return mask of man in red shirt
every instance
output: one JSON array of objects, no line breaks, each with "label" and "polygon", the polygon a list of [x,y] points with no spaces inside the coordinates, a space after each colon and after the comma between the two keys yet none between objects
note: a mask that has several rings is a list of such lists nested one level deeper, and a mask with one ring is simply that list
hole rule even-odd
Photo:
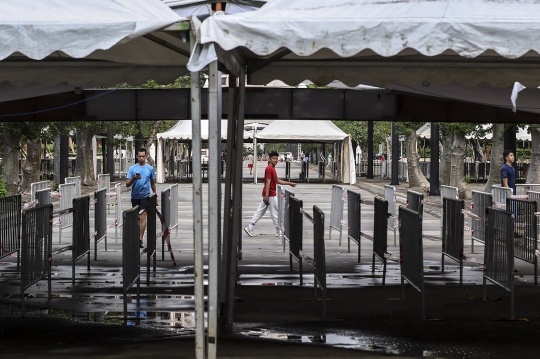
[{"label": "man in red shirt", "polygon": [[243,230],[251,237],[255,236],[253,229],[258,220],[263,216],[268,208],[270,209],[270,213],[276,230],[276,237],[279,236],[278,209],[276,195],[276,188],[277,184],[285,185],[289,185],[296,188],[296,184],[291,182],[281,180],[277,178],[275,167],[278,161],[279,154],[274,151],[269,154],[270,159],[269,164],[265,171],[263,192],[262,193],[263,198],[251,220],[250,224]]}]

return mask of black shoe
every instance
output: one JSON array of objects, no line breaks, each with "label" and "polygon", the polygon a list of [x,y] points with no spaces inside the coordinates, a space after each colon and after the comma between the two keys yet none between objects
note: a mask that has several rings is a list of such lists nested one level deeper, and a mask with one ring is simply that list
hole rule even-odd
[{"label": "black shoe", "polygon": [[140,248],[145,248],[143,244],[143,241],[140,241]]}]

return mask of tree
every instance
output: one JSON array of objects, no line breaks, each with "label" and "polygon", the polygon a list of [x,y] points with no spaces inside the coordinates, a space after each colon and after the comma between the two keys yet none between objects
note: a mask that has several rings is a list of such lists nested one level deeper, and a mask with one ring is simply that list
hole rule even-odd
[{"label": "tree", "polygon": [[[396,131],[400,134],[405,135],[405,142],[407,161],[408,168],[409,186],[411,188],[420,188],[421,190],[428,191],[431,186],[421,171],[419,165],[419,159],[420,157],[417,150],[416,141],[418,137],[417,132],[416,132],[420,124],[413,122],[396,122]],[[432,143],[437,143],[437,139],[431,139]]]},{"label": "tree", "polygon": [[2,180],[8,193],[14,194],[19,192],[19,183],[20,185],[19,174],[20,145],[22,134],[16,127],[12,128],[9,123],[4,123],[2,127],[4,132],[3,141],[2,170]]},{"label": "tree", "polygon": [[503,160],[502,156],[504,149],[503,135],[504,131],[504,124],[494,123],[492,127],[492,145],[490,155],[490,172],[488,180],[484,188],[484,192],[491,192],[492,186],[495,184],[500,184],[500,171],[503,164]]}]

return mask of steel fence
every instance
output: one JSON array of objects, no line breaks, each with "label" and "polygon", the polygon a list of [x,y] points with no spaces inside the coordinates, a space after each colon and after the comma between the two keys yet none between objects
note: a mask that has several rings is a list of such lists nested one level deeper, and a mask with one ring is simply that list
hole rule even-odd
[{"label": "steel fence", "polygon": [[[66,210],[73,207],[73,201],[77,196],[77,189],[75,183],[68,183],[66,184],[59,184],[59,191],[60,194],[59,199],[59,203],[60,211]],[[73,213],[67,213],[65,214],[60,214],[59,219],[59,244],[62,240],[62,230],[66,228],[73,226]]]},{"label": "steel fence", "polygon": [[423,205],[424,195],[415,191],[409,190],[407,192],[407,204],[406,208],[407,208],[419,213],[421,215],[423,215]]},{"label": "steel fence", "polygon": [[303,201],[302,201],[292,196],[289,199],[289,221],[290,225],[289,232],[289,247],[290,269],[293,272],[293,258],[299,263],[300,283],[301,287],[303,283],[302,258],[301,254],[303,242]]},{"label": "steel fence", "polygon": [[445,268],[444,269],[445,257],[447,257],[459,263],[460,273],[460,285],[463,285],[463,261],[464,255],[463,251],[464,247],[464,217],[463,213],[464,205],[464,201],[450,198],[443,198],[443,220],[442,243],[442,271],[444,274]]},{"label": "steel fence", "polygon": [[25,290],[43,278],[48,278],[48,297],[50,300],[51,290],[51,270],[52,242],[52,220],[53,208],[52,204],[49,204],[27,209],[22,212],[22,232],[21,255],[21,282],[20,291],[22,311],[23,315],[25,314]]},{"label": "steel fence", "polygon": [[47,189],[42,189],[35,192],[35,200],[37,200],[38,205],[44,205],[51,204],[51,189],[49,188],[45,188]]},{"label": "steel fence", "polygon": [[178,183],[170,187],[170,194],[171,198],[170,203],[170,221],[169,219],[170,226],[170,230],[176,229],[176,236],[178,236],[178,231],[179,227],[178,226],[179,222],[178,213],[179,191]]},{"label": "steel fence", "polygon": [[162,238],[162,261],[164,261],[164,250],[166,241],[170,241],[170,231],[166,231],[165,232],[166,228],[170,228],[170,222],[171,214],[170,216],[171,200],[171,189],[170,187],[165,190],[161,192],[161,213],[163,217],[162,230],[163,235]]},{"label": "steel fence", "polygon": [[540,191],[540,184],[516,184],[516,195],[527,195],[527,192],[532,191]]},{"label": "steel fence", "polygon": [[102,188],[95,192],[94,193],[94,198],[95,202],[94,209],[94,224],[95,228],[94,247],[94,260],[97,261],[97,248],[100,241],[104,240],[105,246],[105,251],[107,251],[107,215],[106,211],[107,207],[107,202],[106,189]]},{"label": "steel fence", "polygon": [[403,207],[399,207],[400,256],[402,296],[405,299],[405,281],[412,285],[412,287],[421,293],[421,302],[422,320],[425,320],[424,278],[423,273],[423,257],[422,234],[422,219],[419,213]]},{"label": "steel fence", "polygon": [[285,163],[285,176],[287,181],[290,181],[291,163],[289,160],[286,160]]},{"label": "steel fence", "polygon": [[326,317],[326,296],[327,292],[326,279],[326,263],[325,254],[324,231],[325,214],[316,206],[313,206],[313,216],[312,220],[313,224],[314,246],[314,280],[315,298],[317,298],[317,284],[323,293],[323,321]]},{"label": "steel fence", "polygon": [[514,215],[514,256],[519,259],[534,265],[534,284],[538,285],[538,269],[536,251],[538,247],[537,240],[537,219],[536,215],[537,209],[537,202],[518,199],[511,199],[507,198],[506,207],[508,209],[512,209],[511,211]]},{"label": "steel fence", "polygon": [[21,214],[22,216],[21,207],[21,194],[4,197],[0,197],[0,258],[10,255],[17,252],[17,270],[19,269],[20,255],[20,248]]},{"label": "steel fence", "polygon": [[[540,192],[533,191],[529,191],[527,192],[528,200],[534,202],[538,203],[537,204],[537,208],[540,203]],[[537,220],[537,233],[539,233],[540,231],[540,221]]]},{"label": "steel fence", "polygon": [[350,244],[351,240],[358,245],[358,262],[360,262],[361,256],[361,197],[360,193],[349,190],[347,191],[348,211],[348,222],[347,220],[348,228],[348,253],[350,253]]},{"label": "steel fence", "polygon": [[72,199],[73,217],[72,244],[72,283],[75,283],[75,272],[76,267],[75,262],[87,255],[87,270],[90,271],[90,227],[89,216],[90,198],[87,194],[86,196],[78,197]]},{"label": "steel fence", "polygon": [[139,240],[139,206],[136,206],[123,212],[123,219],[124,225],[122,229],[123,236],[122,249],[123,288],[123,298],[124,320],[124,324],[127,325],[127,315],[128,291],[132,288],[134,284],[137,284],[137,308],[140,304],[140,263]]},{"label": "steel fence", "polygon": [[387,236],[388,234],[387,229],[388,207],[388,201],[378,197],[375,197],[374,206],[374,219],[373,242],[372,272],[375,272],[375,258],[377,257],[383,264],[383,277],[382,284],[385,285],[385,281],[387,264],[386,254],[387,252]]},{"label": "steel fence", "polygon": [[[455,199],[459,199],[459,194],[458,189],[457,187],[447,186],[442,185],[440,190],[441,194],[441,206],[445,205],[444,204],[444,199],[447,198]],[[441,208],[440,227],[443,228],[443,208]]]},{"label": "steel fence", "polygon": [[[396,215],[396,190],[394,186],[384,185],[384,197],[388,204],[388,215],[395,217]],[[396,246],[397,221],[393,218],[387,217],[387,228],[394,232],[394,246]]]},{"label": "steel fence", "polygon": [[156,206],[157,194],[153,194],[153,195],[149,197],[149,203],[146,212],[147,219],[146,217],[147,226],[146,230],[147,236],[147,246],[146,250],[147,258],[147,277],[146,284],[149,285],[150,283],[150,268],[152,262],[153,271],[155,274],[156,270],[156,260],[157,236],[158,236],[156,223],[157,219],[157,210]]},{"label": "steel fence", "polygon": [[471,212],[475,215],[481,217],[482,219],[472,217],[471,220],[472,227],[471,238],[471,253],[474,253],[474,241],[477,241],[481,243],[485,243],[485,220],[486,208],[492,206],[492,195],[489,193],[477,191],[472,191]]},{"label": "steel fence", "polygon": [[31,183],[31,188],[30,192],[31,196],[31,201],[32,201],[36,200],[36,193],[37,191],[45,189],[50,188],[50,182],[48,181],[43,181],[39,182]]},{"label": "steel fence", "polygon": [[289,223],[289,211],[290,197],[294,197],[294,192],[279,186],[278,201],[278,221],[282,237],[283,253],[286,249],[286,241],[290,240],[289,234],[290,228]]},{"label": "steel fence", "polygon": [[511,188],[504,187],[500,185],[493,185],[492,188],[492,205],[500,209],[506,209],[506,199],[512,196],[513,192]]},{"label": "steel fence", "polygon": [[340,186],[334,185],[332,187],[331,208],[330,219],[329,236],[329,240],[331,240],[332,230],[333,228],[339,232],[339,246],[341,246],[342,236],[343,211],[344,207],[343,202],[344,188]]},{"label": "steel fence", "polygon": [[[99,173],[97,183],[98,181],[98,190],[103,189],[105,189],[106,193],[110,193],[110,174],[100,174]],[[107,211],[109,211],[111,206],[115,204],[114,201],[114,197],[110,196],[112,197],[107,197],[106,202]]]},{"label": "steel fence", "polygon": [[510,212],[496,208],[488,207],[486,210],[487,223],[486,228],[484,258],[483,291],[483,297],[486,301],[486,281],[488,280],[504,289],[510,293],[511,301],[511,312],[510,319],[514,321],[514,280],[513,276],[514,266],[514,238],[512,216]]},{"label": "steel fence", "polygon": [[123,226],[123,210],[121,194],[122,194],[122,188],[121,184],[117,183],[115,186],[114,190],[116,195],[115,198],[115,224],[114,222],[115,228],[115,242],[117,245],[118,241],[118,229]]},{"label": "steel fence", "polygon": [[76,197],[80,197],[81,195],[81,180],[80,176],[76,176],[74,177],[67,177],[65,178],[65,182],[66,184],[70,183],[74,183],[76,186]]}]

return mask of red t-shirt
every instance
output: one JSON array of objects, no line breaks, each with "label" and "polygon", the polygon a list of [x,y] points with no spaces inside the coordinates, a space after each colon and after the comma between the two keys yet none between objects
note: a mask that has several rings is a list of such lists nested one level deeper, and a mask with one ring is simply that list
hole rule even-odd
[{"label": "red t-shirt", "polygon": [[270,183],[269,196],[270,197],[272,197],[277,196],[276,195],[277,174],[275,169],[272,165],[268,165],[265,170],[264,183],[264,185],[262,194],[263,198],[266,194],[266,187],[267,179],[271,179]]}]

